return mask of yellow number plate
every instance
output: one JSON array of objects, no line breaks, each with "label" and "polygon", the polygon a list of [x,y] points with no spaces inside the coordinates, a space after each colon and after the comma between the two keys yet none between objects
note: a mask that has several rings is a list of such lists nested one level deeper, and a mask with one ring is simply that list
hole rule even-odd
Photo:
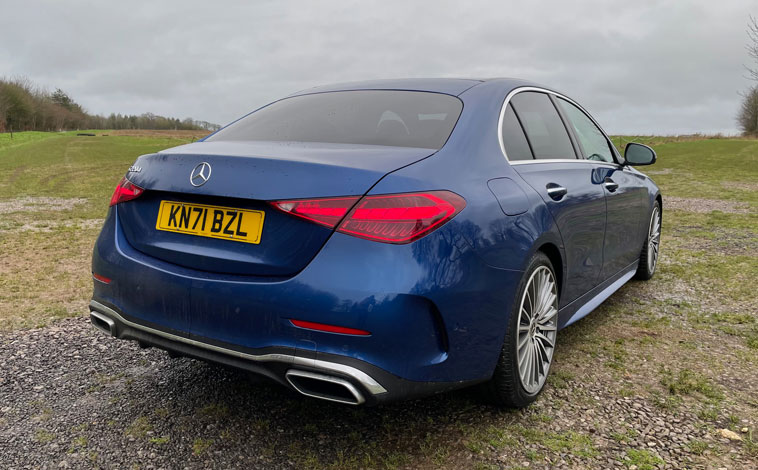
[{"label": "yellow number plate", "polygon": [[264,212],[260,211],[166,201],[161,201],[156,227],[157,230],[167,231],[255,244],[259,244],[264,220]]}]

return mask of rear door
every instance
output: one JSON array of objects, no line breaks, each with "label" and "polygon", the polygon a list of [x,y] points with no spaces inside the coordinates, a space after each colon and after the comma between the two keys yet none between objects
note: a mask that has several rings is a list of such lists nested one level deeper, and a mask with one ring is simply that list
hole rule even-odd
[{"label": "rear door", "polygon": [[524,91],[513,96],[505,112],[502,131],[505,150],[511,164],[527,183],[539,193],[553,216],[562,237],[566,259],[566,276],[560,301],[562,307],[596,286],[602,267],[602,257],[606,212],[605,200],[601,183],[593,172],[593,166],[577,158],[578,153],[550,95],[534,91]]},{"label": "rear door", "polygon": [[570,125],[584,157],[592,163],[598,179],[602,182],[607,204],[607,214],[603,252],[603,266],[600,281],[607,279],[638,259],[643,244],[641,225],[647,206],[647,190],[642,177],[635,170],[621,165],[617,154],[603,132],[591,118],[577,106],[563,98],[556,98],[559,106]]}]

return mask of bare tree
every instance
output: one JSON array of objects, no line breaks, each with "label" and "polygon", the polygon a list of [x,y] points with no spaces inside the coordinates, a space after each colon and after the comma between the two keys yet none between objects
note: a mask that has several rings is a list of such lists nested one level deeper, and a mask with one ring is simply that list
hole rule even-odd
[{"label": "bare tree", "polygon": [[749,41],[746,47],[748,54],[755,63],[751,66],[746,65],[745,67],[749,73],[749,77],[751,80],[758,81],[758,20],[750,14],[748,24],[747,33]]},{"label": "bare tree", "polygon": [[740,110],[737,117],[738,123],[743,132],[744,135],[758,136],[758,85],[749,91],[743,94],[743,99]]},{"label": "bare tree", "polygon": [[[737,118],[738,123],[744,135],[758,136],[758,83],[749,88],[745,93],[741,93],[742,101],[740,109]],[[749,56],[754,63],[751,65],[745,65],[749,79],[758,82],[758,20],[750,14],[747,27],[748,43],[746,47]]]}]

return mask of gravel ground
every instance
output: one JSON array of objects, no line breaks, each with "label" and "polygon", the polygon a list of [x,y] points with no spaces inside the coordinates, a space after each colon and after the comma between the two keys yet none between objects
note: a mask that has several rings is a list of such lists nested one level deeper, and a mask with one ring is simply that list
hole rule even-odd
[{"label": "gravel ground", "polygon": [[0,202],[0,214],[6,214],[23,211],[60,211],[69,210],[74,206],[86,203],[88,200],[84,198],[66,198],[44,197],[22,197]]},{"label": "gravel ground", "polygon": [[750,207],[748,203],[744,202],[697,198],[688,198],[669,196],[664,196],[663,201],[664,210],[681,210],[698,213],[708,213],[716,210],[727,213],[750,213]]},{"label": "gravel ground", "polygon": [[108,468],[177,469],[212,468],[324,468],[361,468],[365,467],[404,468],[511,468],[514,463],[531,468],[649,468],[631,464],[630,455],[641,452],[658,463],[657,468],[756,468],[754,460],[735,467],[731,456],[741,448],[702,424],[694,409],[672,413],[650,402],[649,397],[619,395],[606,368],[589,370],[570,364],[577,339],[559,347],[551,385],[534,405],[523,411],[503,411],[481,404],[469,390],[376,408],[353,408],[299,397],[276,385],[254,380],[248,374],[187,359],[171,359],[159,350],[140,350],[135,343],[115,340],[93,329],[85,317],[64,320],[46,328],[0,333],[0,453],[4,469]]}]

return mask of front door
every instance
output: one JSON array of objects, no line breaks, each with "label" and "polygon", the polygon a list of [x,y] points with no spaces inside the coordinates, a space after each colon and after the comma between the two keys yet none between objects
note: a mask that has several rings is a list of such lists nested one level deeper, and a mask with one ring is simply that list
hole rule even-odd
[{"label": "front door", "polygon": [[642,215],[646,213],[647,201],[647,190],[643,183],[644,177],[635,170],[620,164],[618,155],[605,135],[591,118],[576,105],[562,98],[558,98],[559,107],[570,126],[585,159],[591,162],[595,179],[601,183],[606,200],[607,212],[603,250],[603,265],[599,281],[607,279],[637,260],[641,252],[643,240]]}]

